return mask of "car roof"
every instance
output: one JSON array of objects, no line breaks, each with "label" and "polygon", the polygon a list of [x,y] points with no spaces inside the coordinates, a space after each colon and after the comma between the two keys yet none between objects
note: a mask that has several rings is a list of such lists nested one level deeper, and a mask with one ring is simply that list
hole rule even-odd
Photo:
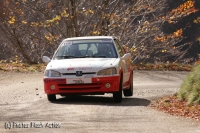
[{"label": "car roof", "polygon": [[90,39],[113,39],[117,37],[111,36],[84,36],[82,37],[77,37],[67,38],[63,40],[77,40]]}]

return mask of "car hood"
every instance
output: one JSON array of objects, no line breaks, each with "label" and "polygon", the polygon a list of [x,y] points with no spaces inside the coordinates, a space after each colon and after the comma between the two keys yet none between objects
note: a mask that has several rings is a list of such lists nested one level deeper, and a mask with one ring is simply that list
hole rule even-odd
[{"label": "car hood", "polygon": [[74,59],[70,59],[54,60],[50,60],[52,61],[48,64],[46,69],[49,70],[55,70],[62,73],[66,73],[67,72],[72,73],[77,71],[90,72],[96,72],[100,70],[113,67],[117,67],[119,62],[119,59],[115,58],[75,58],[77,59],[72,58]]}]

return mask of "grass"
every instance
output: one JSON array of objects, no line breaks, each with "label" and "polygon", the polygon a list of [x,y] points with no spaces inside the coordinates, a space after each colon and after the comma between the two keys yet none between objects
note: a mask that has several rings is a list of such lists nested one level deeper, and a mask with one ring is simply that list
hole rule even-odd
[{"label": "grass", "polygon": [[191,72],[184,81],[182,85],[181,86],[180,90],[178,91],[178,95],[177,95],[179,99],[184,100],[188,101],[187,102],[187,104],[200,104],[200,65],[198,65],[194,67]]}]

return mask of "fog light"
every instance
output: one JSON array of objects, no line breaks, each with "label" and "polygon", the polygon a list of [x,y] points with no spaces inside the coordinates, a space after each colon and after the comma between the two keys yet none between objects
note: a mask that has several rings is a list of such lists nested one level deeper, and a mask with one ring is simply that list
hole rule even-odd
[{"label": "fog light", "polygon": [[55,85],[51,85],[50,88],[51,90],[55,90],[56,86],[55,88]]},{"label": "fog light", "polygon": [[106,88],[110,88],[111,84],[110,86],[110,83],[106,83],[105,86]]}]

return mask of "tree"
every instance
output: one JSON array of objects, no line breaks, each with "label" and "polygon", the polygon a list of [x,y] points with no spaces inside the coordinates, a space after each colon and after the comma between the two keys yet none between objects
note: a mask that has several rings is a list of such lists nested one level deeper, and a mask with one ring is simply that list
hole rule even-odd
[{"label": "tree", "polygon": [[[26,62],[31,63],[36,63],[40,61],[41,61],[41,55],[47,52],[47,49],[50,53],[53,46],[54,47],[53,45],[49,45],[47,37],[45,39],[45,37],[47,33],[46,30],[52,33],[56,30],[48,28],[43,27],[41,26],[45,26],[43,24],[38,22],[42,22],[42,20],[50,18],[51,16],[54,12],[50,13],[55,7],[56,4],[60,5],[59,4],[58,2],[45,1],[46,2],[38,1],[35,2],[31,1],[24,1],[4,0],[2,6],[3,4],[3,17],[0,18],[1,23],[0,26],[2,39],[1,41],[3,46],[11,52],[9,52],[12,56],[15,55],[20,55],[18,56]],[[4,52],[7,57],[8,58],[8,52]],[[54,7],[53,6],[54,3]]]},{"label": "tree", "polygon": [[100,35],[111,35],[117,36],[132,54],[133,58],[132,58],[134,62],[146,61],[153,62],[156,60],[162,60],[162,57],[168,56],[166,49],[172,50],[170,43],[161,43],[157,40],[162,40],[160,28],[167,19],[167,17],[163,17],[165,8],[165,0],[147,0],[125,1],[117,0],[113,1],[109,0],[88,0],[87,2],[84,0],[61,0],[57,1],[49,0],[44,1],[40,0],[35,1],[5,0],[3,2],[4,7],[3,9],[4,17],[0,18],[1,24],[0,22],[1,35],[5,37],[2,38],[3,45],[9,47],[11,51],[15,51],[14,55],[18,55],[24,59],[27,63],[36,63],[41,62],[41,56],[45,54],[53,55],[53,53],[62,39],[69,37],[77,36]]},{"label": "tree", "polygon": [[[188,63],[196,61],[198,59],[200,52],[200,11],[198,10],[200,7],[200,1],[198,0],[186,0],[188,1],[183,0],[179,0],[173,1],[174,0],[169,0],[168,3],[168,10],[166,11],[170,12],[170,16],[169,21],[168,21],[163,25],[162,30],[165,34],[170,34],[177,33],[177,37],[178,35],[180,37],[178,41],[173,44],[173,47],[179,50],[180,54],[178,58],[176,58],[176,62],[177,60],[181,60],[184,62]],[[180,30],[179,34],[176,32]]]}]

